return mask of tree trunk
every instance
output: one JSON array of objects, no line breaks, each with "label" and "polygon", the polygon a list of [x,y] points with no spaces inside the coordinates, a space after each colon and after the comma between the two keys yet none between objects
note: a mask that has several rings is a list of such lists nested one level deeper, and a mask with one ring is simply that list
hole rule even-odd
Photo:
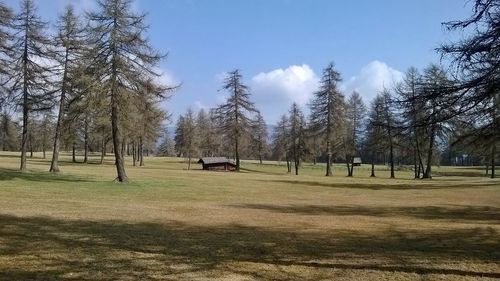
[{"label": "tree trunk", "polygon": [[141,167],[144,166],[143,145],[143,140],[141,136],[139,139],[139,146],[138,150],[139,156],[138,154],[139,158],[139,162],[140,162],[139,164]]},{"label": "tree trunk", "polygon": [[66,91],[67,71],[68,55],[68,50],[66,49],[65,57],[65,61],[62,85],[61,90],[61,94],[59,104],[58,114],[55,132],[53,148],[53,153],[51,162],[51,166],[49,170],[51,172],[56,173],[60,171],[59,166],[59,154],[60,146],[61,130],[64,112],[65,101],[66,97]]},{"label": "tree trunk", "polygon": [[102,165],[104,161],[105,153],[105,138],[104,134],[103,134],[101,142],[101,153],[100,164]]},{"label": "tree trunk", "polygon": [[332,176],[332,170],[331,166],[332,158],[332,154],[330,145],[330,141],[328,139],[327,141],[327,161],[326,172],[325,176]]},{"label": "tree trunk", "polygon": [[[136,147],[135,142],[136,141],[132,142],[132,154],[133,166],[136,166],[136,159],[137,161],[136,157],[137,153],[136,155]],[[127,146],[127,151],[129,151],[129,149],[130,145]]]},{"label": "tree trunk", "polygon": [[111,119],[112,135],[114,147],[115,158],[115,162],[117,173],[117,177],[115,180],[119,182],[127,182],[128,178],[126,174],[123,155],[120,149],[121,145],[120,144],[119,116],[118,93],[116,87],[116,67],[114,61],[112,70],[113,72],[112,78],[111,97]]},{"label": "tree trunk", "polygon": [[83,162],[84,164],[88,164],[88,131],[88,127],[87,118],[85,118],[84,125],[84,158]]},{"label": "tree trunk", "polygon": [[287,173],[291,173],[291,164],[289,158],[288,152],[287,151],[285,158],[286,156],[287,169]]},{"label": "tree trunk", "polygon": [[395,178],[394,165],[394,158],[393,145],[393,141],[392,136],[390,123],[387,128],[388,128],[389,144],[390,148],[389,146],[390,151],[389,152],[390,170],[390,177],[391,179]]},{"label": "tree trunk", "polygon": [[25,29],[25,35],[23,59],[23,102],[22,106],[23,116],[23,121],[21,149],[21,161],[20,170],[25,172],[26,168],[26,159],[28,139],[28,127],[29,117],[28,119],[29,112],[28,87],[27,69],[28,57],[28,33]]},{"label": "tree trunk", "polygon": [[76,145],[75,141],[73,141],[72,148],[72,162],[75,163],[76,163]]},{"label": "tree trunk", "polygon": [[494,140],[491,153],[491,179],[494,179],[495,177],[495,172],[496,166],[495,166],[496,148],[496,143]]},{"label": "tree trunk", "polygon": [[374,162],[374,155],[372,152],[371,161],[371,173],[370,177],[376,177],[375,173]]},{"label": "tree trunk", "polygon": [[300,160],[297,156],[294,161],[295,169],[295,174],[298,175],[299,173],[299,167],[300,163],[299,162]]},{"label": "tree trunk", "polygon": [[189,153],[188,158],[188,170],[190,170],[191,166],[191,156]]},{"label": "tree trunk", "polygon": [[240,172],[240,164],[239,149],[238,138],[236,138],[235,146],[235,150],[236,166],[236,171]]},{"label": "tree trunk", "polygon": [[426,168],[424,172],[423,178],[427,178],[430,179],[433,177],[431,176],[432,162],[433,150],[435,135],[435,125],[432,125],[431,129],[429,142],[428,155],[427,164]]}]

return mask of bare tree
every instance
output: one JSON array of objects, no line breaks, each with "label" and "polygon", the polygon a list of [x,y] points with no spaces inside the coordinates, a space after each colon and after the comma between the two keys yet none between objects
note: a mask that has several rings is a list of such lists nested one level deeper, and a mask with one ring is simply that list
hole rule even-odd
[{"label": "bare tree", "polygon": [[298,175],[301,161],[306,153],[305,137],[306,127],[306,123],[304,115],[298,106],[297,103],[293,103],[289,111],[290,139],[290,149],[292,156],[294,162],[295,174]]},{"label": "bare tree", "polygon": [[53,106],[54,92],[51,79],[54,69],[50,66],[51,62],[50,41],[44,33],[47,23],[41,20],[36,13],[36,9],[33,0],[22,0],[20,13],[15,16],[12,28],[15,36],[12,48],[12,60],[11,64],[12,78],[9,83],[12,88],[13,97],[16,103],[21,106],[23,119],[22,126],[23,125],[21,147],[21,163],[20,168],[22,171],[26,170],[26,153],[28,148],[29,136],[29,116],[32,111],[48,110]]},{"label": "bare tree", "polygon": [[259,112],[253,125],[252,133],[251,137],[252,139],[251,146],[253,151],[257,154],[260,164],[264,163],[263,162],[263,158],[265,153],[268,149],[267,136],[268,138],[267,126],[262,116]]},{"label": "bare tree", "polygon": [[56,173],[60,171],[59,164],[59,155],[62,127],[63,117],[65,113],[67,93],[71,87],[71,80],[75,78],[75,70],[81,62],[79,59],[81,57],[84,37],[83,29],[79,28],[82,24],[76,15],[75,15],[73,6],[68,5],[65,10],[63,15],[59,19],[57,27],[58,28],[58,32],[54,39],[55,39],[57,50],[55,53],[57,62],[61,69],[61,79],[58,86],[59,90],[59,106],[54,138],[53,145],[53,151],[51,165],[49,171]]},{"label": "bare tree", "polygon": [[252,126],[253,120],[249,114],[257,114],[258,111],[250,100],[250,93],[248,87],[242,83],[242,76],[239,70],[233,70],[227,74],[222,89],[228,92],[229,94],[225,103],[216,108],[216,113],[222,127],[220,128],[223,133],[228,136],[231,141],[234,148],[234,155],[236,159],[236,170],[240,171],[240,146],[242,137],[247,136]]},{"label": "bare tree", "polygon": [[192,157],[197,153],[198,143],[198,136],[196,132],[196,125],[193,111],[189,108],[184,116],[180,116],[178,120],[176,129],[175,134],[175,140],[177,151],[187,158],[188,158],[188,170],[190,169]]},{"label": "bare tree", "polygon": [[[127,182],[128,178],[125,169],[122,151],[120,115],[126,115],[124,111],[126,102],[130,96],[141,94],[143,81],[149,81],[150,77],[157,77],[161,75],[153,69],[163,56],[151,48],[148,41],[144,36],[147,26],[145,22],[145,14],[138,14],[133,12],[131,6],[131,0],[100,0],[96,2],[100,10],[89,14],[89,24],[92,37],[92,43],[95,52],[94,63],[99,66],[98,75],[100,81],[108,91],[104,94],[110,98],[111,115],[110,113],[115,162],[118,182]],[[168,89],[158,86],[159,90],[153,92],[160,94]]]},{"label": "bare tree", "polygon": [[346,137],[346,160],[348,171],[348,176],[351,177],[353,176],[354,166],[354,156],[360,156],[361,146],[361,138],[363,131],[364,121],[366,114],[366,108],[361,97],[358,92],[354,91],[349,98],[347,103],[346,112],[346,117],[347,121],[346,128],[347,132]]},{"label": "bare tree", "polygon": [[341,80],[340,73],[334,69],[333,62],[324,69],[320,88],[318,91],[314,93],[314,98],[310,105],[311,113],[311,121],[316,129],[317,128],[319,134],[325,135],[327,160],[326,176],[332,176],[332,171],[331,165],[332,163],[333,150],[340,145],[334,141],[340,140],[344,125],[345,117],[345,103],[343,94],[338,89],[338,84]]},{"label": "bare tree", "polygon": [[290,128],[288,115],[282,115],[275,128],[273,134],[273,154],[276,159],[280,161],[284,158],[286,162],[287,166],[287,172],[291,174],[290,153],[290,147],[289,143],[290,139]]},{"label": "bare tree", "polygon": [[[500,15],[500,2],[493,0],[475,0],[473,13],[468,19],[448,22],[444,24],[450,31],[468,31],[468,36],[459,41],[443,45],[439,50],[443,56],[451,58],[457,74],[461,82],[457,87],[457,95],[453,96],[454,103],[459,105],[456,115],[462,112],[473,111],[477,119],[487,119],[487,123],[480,126],[481,130],[475,133],[483,133],[482,139],[487,140],[486,144],[490,149],[490,157],[492,169],[491,177],[495,179],[495,168],[498,144],[500,140],[500,51],[500,29],[498,28]],[[479,111],[477,107],[485,109]]]}]

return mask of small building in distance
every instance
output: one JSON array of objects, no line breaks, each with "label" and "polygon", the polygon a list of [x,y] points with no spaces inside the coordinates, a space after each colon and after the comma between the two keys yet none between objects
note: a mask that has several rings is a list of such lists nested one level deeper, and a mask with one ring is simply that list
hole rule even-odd
[{"label": "small building in distance", "polygon": [[235,171],[236,169],[236,164],[231,160],[227,158],[223,157],[204,157],[200,159],[199,159],[198,163],[203,165],[202,166],[203,170],[224,171]]},{"label": "small building in distance", "polygon": [[354,157],[353,161],[353,165],[356,166],[361,166],[362,162],[361,157]]}]

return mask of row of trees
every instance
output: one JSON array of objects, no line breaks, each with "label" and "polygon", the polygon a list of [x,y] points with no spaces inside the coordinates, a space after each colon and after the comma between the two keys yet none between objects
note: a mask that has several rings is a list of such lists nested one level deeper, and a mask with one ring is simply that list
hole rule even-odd
[{"label": "row of trees", "polygon": [[[500,31],[497,26],[500,15],[500,1],[476,0],[473,15],[467,20],[444,23],[449,30],[468,29],[471,35],[461,41],[442,46],[438,50],[444,58],[451,58],[450,73],[433,63],[421,72],[415,68],[409,68],[402,82],[380,92],[372,102],[368,113],[358,93],[354,92],[347,101],[337,87],[341,79],[340,74],[331,63],[324,69],[319,90],[314,93],[314,99],[309,103],[310,113],[308,123],[297,104],[292,104],[288,115],[284,114],[273,131],[272,156],[278,160],[286,159],[289,173],[293,162],[295,173],[299,172],[300,162],[308,158],[314,160],[322,157],[326,162],[326,177],[332,174],[332,160],[340,158],[347,164],[348,176],[353,176],[354,158],[358,156],[371,159],[373,176],[375,176],[374,163],[382,157],[390,165],[391,178],[395,178],[395,164],[412,165],[416,178],[432,178],[432,165],[441,161],[450,164],[456,164],[456,159],[465,155],[470,159],[479,158],[486,167],[486,174],[491,169],[491,177],[495,178],[495,168],[498,151],[500,124]],[[252,143],[258,143],[258,147],[267,147],[265,138],[256,141],[249,136],[266,135],[264,125],[264,133],[258,135],[259,114],[249,99],[248,89],[241,81],[241,76],[238,71],[230,72],[222,88],[232,93],[226,103],[214,109],[213,123],[218,125],[218,134],[234,148],[224,154],[235,157],[238,169],[242,135],[246,134]],[[180,152],[186,143],[190,144],[186,152],[190,157],[197,152],[196,142],[185,141],[190,138],[205,139],[207,134],[197,135],[195,129],[185,136],[181,119],[176,133],[176,146]],[[193,118],[186,118],[191,120],[192,128],[196,128]]]},{"label": "row of trees", "polygon": [[[125,171],[123,155],[126,146],[131,145],[142,164],[142,152],[145,146],[152,146],[159,136],[162,121],[168,116],[158,106],[158,102],[167,97],[168,93],[175,88],[159,84],[157,78],[162,74],[156,71],[158,63],[165,56],[152,49],[145,36],[146,30],[145,15],[132,12],[130,0],[98,0],[96,11],[87,13],[84,18],[79,17],[69,5],[57,21],[57,31],[49,36],[47,25],[38,15],[33,0],[23,0],[17,13],[0,2],[0,76],[2,89],[0,102],[5,129],[2,134],[4,148],[12,149],[15,129],[7,113],[11,109],[22,115],[20,148],[21,154],[21,170],[26,170],[27,150],[34,145],[33,136],[39,141],[39,132],[50,133],[53,151],[50,172],[59,172],[59,152],[62,144],[75,148],[77,140],[82,140],[85,153],[85,163],[92,143],[95,150],[98,145],[104,157],[108,144],[111,140],[117,171],[117,181],[124,182],[128,179]],[[53,124],[46,129],[37,128],[38,124]],[[43,152],[49,144],[43,141]],[[33,116],[43,116],[40,121]],[[50,116],[54,109],[56,116]]]},{"label": "row of trees", "polygon": [[[241,158],[273,159],[287,162],[288,171],[298,174],[302,161],[327,162],[325,174],[330,177],[334,160],[346,162],[349,177],[354,175],[354,158],[360,157],[371,162],[374,177],[374,163],[388,163],[393,178],[397,167],[412,166],[416,178],[431,178],[433,163],[455,164],[466,156],[468,162],[485,164],[494,178],[499,139],[500,77],[500,51],[498,22],[500,6],[498,1],[476,0],[473,15],[469,19],[444,24],[451,30],[467,30],[470,35],[460,41],[444,45],[438,50],[446,61],[452,61],[448,70],[432,64],[424,70],[409,68],[402,82],[381,91],[367,108],[358,93],[351,93],[347,99],[339,89],[341,76],[332,63],[324,69],[320,85],[309,105],[309,116],[305,116],[298,104],[293,104],[269,134],[264,119],[251,101],[250,89],[244,84],[238,69],[228,73],[222,88],[228,95],[226,102],[211,110],[195,113],[190,110],[178,119],[174,140],[167,138],[159,148],[159,153],[181,155],[187,157],[224,155],[235,159],[239,171]],[[75,161],[75,150],[83,149],[85,163],[89,151],[100,151],[103,159],[108,150],[114,153],[118,182],[127,181],[123,155],[127,153],[133,155],[133,164],[143,165],[143,152],[152,150],[162,131],[161,125],[168,115],[158,107],[158,102],[166,98],[175,87],[158,84],[157,66],[163,55],[152,49],[145,37],[148,28],[144,23],[145,15],[131,12],[131,0],[99,0],[97,10],[79,18],[70,5],[58,20],[56,33],[48,35],[47,24],[38,17],[32,0],[23,0],[17,14],[0,2],[0,96],[1,122],[0,143],[3,150],[19,149],[21,153],[21,170],[26,170],[26,158],[29,151],[45,151],[50,145],[53,151],[50,171],[59,172],[58,157],[61,148],[73,151]],[[22,116],[20,125],[8,114],[13,110]]]}]

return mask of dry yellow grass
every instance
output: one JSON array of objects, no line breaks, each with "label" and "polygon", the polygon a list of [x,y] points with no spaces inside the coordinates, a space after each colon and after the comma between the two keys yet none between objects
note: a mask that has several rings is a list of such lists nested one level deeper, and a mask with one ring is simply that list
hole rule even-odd
[{"label": "dry yellow grass", "polygon": [[355,178],[345,178],[345,167],[335,166],[334,178],[323,177],[323,167],[306,165],[299,176],[285,174],[285,167],[270,163],[263,165],[244,163],[246,170],[240,173],[209,172],[198,170],[187,171],[184,163],[178,159],[148,158],[145,167],[127,167],[132,182],[126,185],[112,184],[115,171],[110,157],[104,165],[62,163],[62,175],[49,175],[48,160],[36,158],[29,160],[30,173],[16,172],[19,160],[14,153],[1,153],[0,158],[0,280],[312,280],[500,280],[500,181],[481,177],[482,170],[459,168],[436,168],[440,175],[431,181],[412,181],[410,172],[398,172],[396,181],[387,179],[387,171],[380,171],[377,179],[369,178],[368,166],[355,170]]}]

